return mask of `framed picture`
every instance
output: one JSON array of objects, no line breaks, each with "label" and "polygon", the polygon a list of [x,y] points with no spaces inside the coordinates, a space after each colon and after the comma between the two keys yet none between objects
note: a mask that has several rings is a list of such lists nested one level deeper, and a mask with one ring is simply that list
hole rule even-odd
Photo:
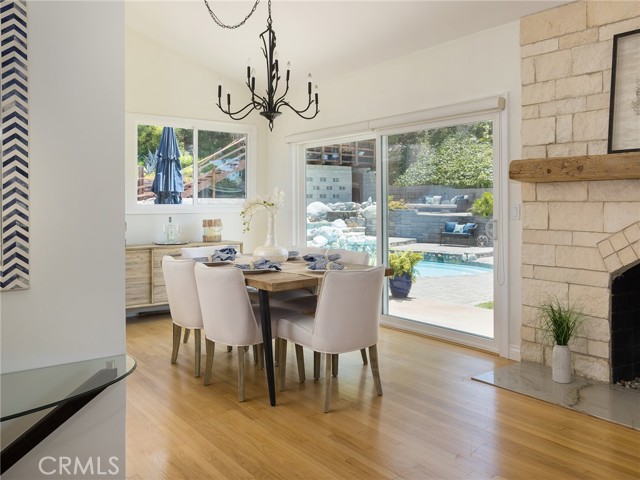
[{"label": "framed picture", "polygon": [[640,29],[619,34],[613,36],[613,50],[608,139],[608,153],[619,153],[640,151]]}]

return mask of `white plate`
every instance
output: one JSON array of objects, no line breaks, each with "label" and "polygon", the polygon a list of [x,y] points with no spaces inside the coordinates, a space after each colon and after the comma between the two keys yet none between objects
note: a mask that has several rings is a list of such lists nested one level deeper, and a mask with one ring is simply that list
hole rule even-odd
[{"label": "white plate", "polygon": [[310,272],[315,273],[324,273],[328,271],[343,271],[347,269],[347,267],[345,267],[341,269],[328,269],[330,270],[324,269],[312,269],[309,267],[305,268]]},{"label": "white plate", "polygon": [[244,273],[255,274],[261,273],[278,272],[278,270],[270,268],[271,269],[243,269],[237,268]]},{"label": "white plate", "polygon": [[230,264],[233,262],[229,261],[214,261],[212,262],[201,262],[203,263],[207,266],[213,267],[211,266],[217,266]]}]

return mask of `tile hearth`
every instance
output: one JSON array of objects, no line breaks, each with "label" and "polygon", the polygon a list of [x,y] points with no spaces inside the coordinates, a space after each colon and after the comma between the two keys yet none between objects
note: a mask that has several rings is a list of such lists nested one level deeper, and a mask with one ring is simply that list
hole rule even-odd
[{"label": "tile hearth", "polygon": [[609,421],[640,430],[640,390],[635,390],[616,385],[599,382],[574,375],[571,384],[560,384],[553,381],[551,377],[551,368],[536,364],[524,362],[520,362],[482,374],[474,376],[474,380],[512,391],[561,406]]}]

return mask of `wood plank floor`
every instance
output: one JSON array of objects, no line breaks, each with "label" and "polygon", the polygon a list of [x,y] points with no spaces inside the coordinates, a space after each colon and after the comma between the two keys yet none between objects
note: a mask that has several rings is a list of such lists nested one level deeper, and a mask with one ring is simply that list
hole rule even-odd
[{"label": "wood plank floor", "polygon": [[287,391],[278,393],[278,406],[269,407],[265,373],[247,363],[245,403],[237,403],[236,354],[217,348],[211,385],[204,387],[193,375],[194,340],[182,345],[177,364],[171,365],[171,321],[167,314],[127,320],[127,350],[138,362],[137,370],[127,379],[127,479],[534,479],[640,479],[640,433],[631,429],[471,380],[472,376],[510,363],[495,356],[406,333],[383,328],[378,346],[384,396],[377,397],[370,371],[363,366],[359,352],[340,356],[340,372],[334,384],[331,413],[322,414],[323,384],[312,380],[312,355],[307,351],[307,383],[299,384],[292,345],[287,358]]}]

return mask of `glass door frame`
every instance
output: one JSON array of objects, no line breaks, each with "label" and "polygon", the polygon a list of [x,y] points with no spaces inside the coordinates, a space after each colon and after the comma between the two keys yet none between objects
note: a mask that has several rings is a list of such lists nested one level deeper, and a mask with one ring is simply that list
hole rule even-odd
[{"label": "glass door frame", "polygon": [[508,303],[509,295],[507,255],[508,237],[507,223],[508,203],[508,155],[507,134],[503,131],[506,124],[506,110],[460,115],[454,118],[433,120],[400,127],[391,127],[376,131],[377,148],[378,196],[381,200],[378,218],[378,263],[388,264],[387,226],[388,220],[387,194],[388,164],[383,161],[383,155],[387,150],[387,136],[392,135],[483,121],[491,121],[493,126],[494,217],[496,228],[494,240],[494,307],[493,338],[491,339],[418,322],[400,317],[395,317],[388,314],[388,295],[384,295],[382,324],[405,330],[410,331],[496,353],[508,357]]},{"label": "glass door frame", "polygon": [[[496,353],[505,358],[510,358],[509,347],[510,328],[508,315],[510,290],[508,256],[509,235],[508,222],[509,195],[508,168],[509,157],[508,140],[508,112],[507,106],[508,93],[493,96],[446,106],[317,131],[288,136],[286,140],[290,145],[290,154],[293,165],[293,220],[294,244],[306,244],[306,208],[305,149],[330,143],[337,143],[376,138],[376,190],[378,210],[377,221],[377,265],[388,264],[386,215],[387,209],[386,185],[387,173],[383,169],[382,159],[383,137],[387,135],[474,121],[489,120],[493,121],[494,167],[494,218],[496,222],[494,244],[495,251],[494,264],[494,339],[489,339],[426,325],[422,326],[416,322],[383,314],[381,324]],[[387,297],[385,289],[385,304],[383,312],[387,312]]]}]

